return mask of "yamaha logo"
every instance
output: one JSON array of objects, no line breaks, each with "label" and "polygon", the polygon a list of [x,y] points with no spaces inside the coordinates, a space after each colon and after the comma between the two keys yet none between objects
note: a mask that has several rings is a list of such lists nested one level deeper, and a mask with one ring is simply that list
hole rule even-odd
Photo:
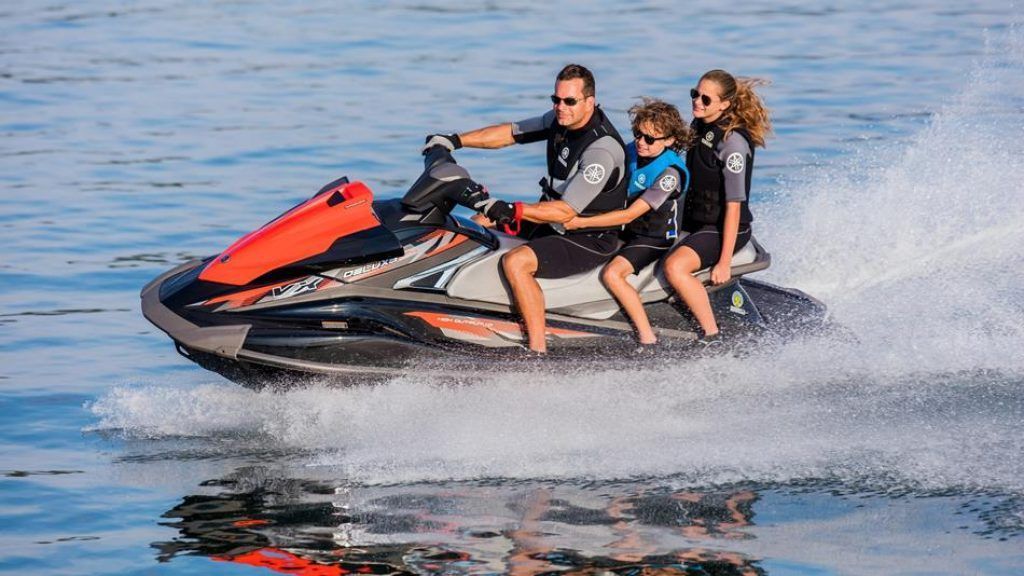
[{"label": "yamaha logo", "polygon": [[564,160],[568,158],[570,151],[571,150],[567,147],[566,147],[562,149],[560,153],[560,157]]},{"label": "yamaha logo", "polygon": [[670,192],[676,188],[678,182],[676,177],[670,174],[666,174],[660,181],[660,186],[661,190],[666,192]]},{"label": "yamaha logo", "polygon": [[584,179],[591,184],[596,184],[602,181],[605,175],[605,169],[602,165],[595,163],[596,164],[591,164],[585,167],[583,171]]},{"label": "yamaha logo", "polygon": [[714,138],[714,132],[712,131],[708,131],[703,139],[710,143]]},{"label": "yamaha logo", "polygon": [[744,159],[742,154],[737,152],[730,155],[729,156],[726,161],[726,166],[729,171],[738,174],[742,172],[745,164]]},{"label": "yamaha logo", "polygon": [[642,185],[645,184],[646,180],[646,175],[643,173],[639,173],[636,180],[638,184]]}]

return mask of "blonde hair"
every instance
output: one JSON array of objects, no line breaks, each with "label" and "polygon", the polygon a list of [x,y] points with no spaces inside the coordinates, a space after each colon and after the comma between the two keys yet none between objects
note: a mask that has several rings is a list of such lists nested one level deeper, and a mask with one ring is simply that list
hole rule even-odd
[{"label": "blonde hair", "polygon": [[721,90],[720,98],[731,103],[724,113],[726,135],[738,128],[745,129],[754,145],[764,147],[767,136],[773,132],[768,110],[763,101],[755,91],[756,87],[770,85],[769,81],[757,78],[735,77],[723,70],[716,69],[707,72],[701,77],[701,81],[708,80],[717,84]]}]

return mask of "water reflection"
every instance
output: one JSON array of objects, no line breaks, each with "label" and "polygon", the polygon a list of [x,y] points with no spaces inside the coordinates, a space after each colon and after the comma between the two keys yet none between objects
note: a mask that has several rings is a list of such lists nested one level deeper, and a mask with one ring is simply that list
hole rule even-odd
[{"label": "water reflection", "polygon": [[263,567],[275,572],[304,575],[441,573],[446,574],[707,574],[748,576],[766,574],[758,559],[735,549],[734,543],[750,539],[758,493],[743,488],[702,493],[640,483],[610,487],[532,482],[492,484],[458,483],[392,486],[353,486],[346,483],[275,477],[264,468],[244,468],[226,478],[203,483],[210,493],[190,495],[164,514],[165,524],[180,531],[172,541],[153,543],[163,563],[182,555],[202,555],[215,560]]}]

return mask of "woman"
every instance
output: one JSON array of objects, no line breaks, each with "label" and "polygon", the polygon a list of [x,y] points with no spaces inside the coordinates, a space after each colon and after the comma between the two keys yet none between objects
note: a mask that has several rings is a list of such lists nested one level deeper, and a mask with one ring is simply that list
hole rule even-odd
[{"label": "woman", "polygon": [[697,141],[687,152],[687,163],[692,179],[684,204],[682,229],[689,234],[669,253],[664,265],[665,277],[690,309],[702,330],[701,340],[706,343],[718,339],[719,331],[705,287],[692,273],[712,265],[711,284],[720,285],[731,280],[731,257],[750,240],[752,216],[748,207],[749,192],[755,147],[764,145],[771,128],[767,109],[753,88],[766,83],[757,79],[738,79],[723,70],[711,70],[702,76],[696,88],[691,89],[693,120],[690,127],[695,130]]},{"label": "woman", "polygon": [[629,111],[634,138],[626,147],[630,203],[627,208],[590,217],[576,217],[564,225],[570,229],[627,225],[623,234],[624,245],[602,271],[602,280],[620,304],[636,328],[639,342],[643,345],[654,344],[657,340],[646,314],[639,294],[625,279],[666,254],[678,236],[678,220],[677,199],[688,186],[689,176],[683,159],[677,154],[693,137],[675,106],[656,99],[644,98],[643,103],[632,107]]}]

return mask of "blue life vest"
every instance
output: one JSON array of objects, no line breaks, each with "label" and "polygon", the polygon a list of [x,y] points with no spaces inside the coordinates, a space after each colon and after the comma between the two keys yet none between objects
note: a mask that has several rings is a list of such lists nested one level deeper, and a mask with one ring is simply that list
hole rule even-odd
[{"label": "blue life vest", "polygon": [[664,170],[670,166],[676,167],[684,178],[680,190],[684,191],[688,190],[690,175],[685,162],[674,150],[667,148],[657,157],[642,168],[638,168],[638,156],[635,141],[626,145],[628,170],[630,175],[628,193],[631,198],[638,193],[643,191],[653,185],[654,181]]},{"label": "blue life vest", "polygon": [[626,145],[627,165],[630,174],[628,193],[630,201],[637,201],[642,192],[656,184],[656,180],[668,167],[674,167],[679,173],[682,180],[679,190],[668,197],[658,209],[649,211],[625,226],[626,232],[634,235],[672,240],[678,237],[678,198],[688,189],[690,178],[689,172],[684,162],[675,151],[668,148],[642,168],[638,168],[638,157],[634,141]]}]

